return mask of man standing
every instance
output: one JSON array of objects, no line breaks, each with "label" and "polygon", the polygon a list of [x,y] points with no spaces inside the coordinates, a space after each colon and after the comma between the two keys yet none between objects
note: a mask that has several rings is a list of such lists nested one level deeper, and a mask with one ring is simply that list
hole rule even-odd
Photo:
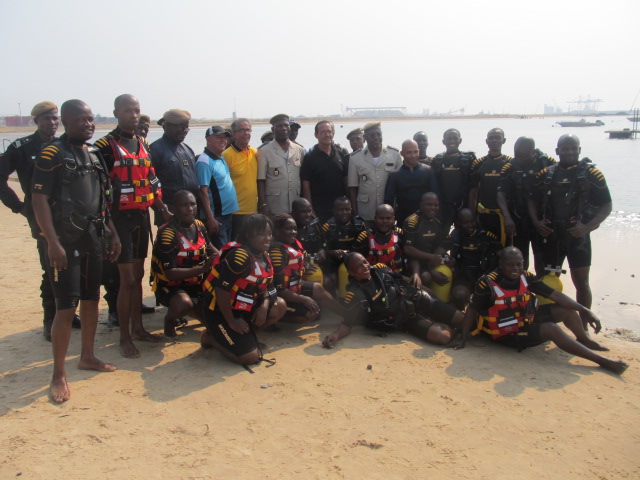
[{"label": "man standing", "polygon": [[[0,200],[15,213],[24,215],[28,222],[33,238],[35,238],[41,265],[43,272],[40,289],[42,298],[44,335],[46,340],[51,341],[51,327],[56,311],[55,300],[49,279],[46,272],[44,238],[40,235],[33,211],[31,200],[31,185],[34,166],[35,161],[43,146],[56,139],[55,134],[59,124],[58,107],[51,102],[46,101],[36,104],[32,109],[31,114],[37,127],[37,131],[29,136],[18,139],[11,143],[4,154],[0,159]],[[25,200],[21,201],[8,184],[9,176],[16,171]]]},{"label": "man standing", "polygon": [[[163,136],[151,144],[150,151],[154,168],[163,188],[163,199],[169,210],[173,208],[173,195],[179,190],[184,189],[190,191],[197,199],[199,194],[199,187],[195,170],[195,155],[193,151],[184,141],[189,131],[189,123],[191,116],[186,110],[172,109],[165,113],[158,123],[164,130]],[[156,214],[156,226],[164,224],[164,218]]]},{"label": "man standing", "polygon": [[228,166],[237,196],[238,211],[232,214],[232,239],[236,238],[243,220],[249,215],[257,213],[257,200],[258,196],[257,185],[258,162],[256,149],[249,145],[251,138],[252,127],[248,119],[240,118],[231,123],[232,144],[224,151],[222,155]]},{"label": "man standing", "polygon": [[230,216],[238,210],[238,205],[235,188],[231,178],[229,168],[222,155],[226,148],[227,140],[232,135],[222,127],[217,125],[208,128],[205,133],[207,146],[196,162],[196,171],[200,188],[200,196],[201,210],[200,215],[215,246],[220,248],[231,240],[232,220]]},{"label": "man standing", "polygon": [[290,128],[289,139],[299,145],[302,146],[296,141],[299,133],[299,129],[302,128],[300,124],[294,120],[290,120],[289,124]]},{"label": "man standing", "polygon": [[433,159],[427,156],[427,149],[429,144],[427,134],[423,131],[419,131],[414,134],[413,139],[418,145],[419,151],[419,159],[420,163],[426,164],[430,164]]},{"label": "man standing", "polygon": [[[62,137],[45,148],[37,158],[33,175],[32,194],[34,213],[38,224],[46,240],[46,266],[55,296],[57,309],[52,328],[53,374],[49,392],[52,402],[61,403],[71,398],[64,365],[69,342],[72,319],[79,304],[82,317],[81,355],[78,367],[82,369],[109,372],[116,370],[115,365],[104,363],[94,356],[94,344],[97,325],[102,261],[102,250],[101,239],[104,235],[105,218],[109,218],[106,208],[107,196],[110,186],[105,166],[97,148],[85,143],[92,137],[95,130],[93,113],[86,103],[79,100],[69,100],[61,106],[61,118],[66,131]],[[112,234],[106,254],[114,262],[120,254],[120,242],[112,221],[107,221]]]},{"label": "man standing", "polygon": [[[589,283],[589,276],[591,260],[591,249],[590,232],[598,228],[612,211],[612,200],[604,175],[586,158],[579,160],[581,150],[579,138],[574,135],[568,134],[560,137],[557,144],[556,152],[560,161],[536,173],[535,194],[529,201],[529,214],[538,233],[543,237],[541,251],[544,265],[561,268],[565,258],[568,258],[571,275],[576,291],[576,301],[588,309],[592,304],[592,295]],[[580,311],[585,330],[589,319]]]},{"label": "man standing", "polygon": [[509,156],[503,155],[501,151],[502,147],[506,141],[503,130],[499,128],[493,128],[487,134],[486,143],[489,148],[488,155],[474,161],[471,166],[471,172],[469,196],[469,206],[473,212],[478,212],[478,219],[481,227],[495,235],[500,241],[502,245],[506,246],[506,235],[504,227],[504,219],[497,201],[497,192],[502,168],[513,159]]},{"label": "man standing", "polygon": [[380,122],[372,122],[365,125],[364,130],[364,137],[367,143],[367,147],[352,154],[349,160],[348,182],[349,194],[354,214],[359,216],[372,225],[376,207],[384,202],[384,194],[388,176],[401,167],[402,160],[397,149],[383,145],[381,126]]},{"label": "man standing", "polygon": [[364,138],[364,132],[362,128],[358,127],[358,128],[352,130],[348,133],[346,138],[350,142],[350,146],[352,150],[352,153],[357,151],[363,148],[365,143]]},{"label": "man standing", "polygon": [[405,140],[402,145],[401,155],[403,159],[403,164],[397,172],[393,172],[389,177],[385,190],[384,203],[395,207],[395,215],[399,225],[403,224],[404,220],[419,209],[421,197],[425,192],[437,192],[435,177],[432,167],[419,162],[419,146],[415,140]]},{"label": "man standing", "polygon": [[315,216],[319,217],[321,222],[328,220],[333,215],[333,203],[336,198],[345,196],[345,189],[347,174],[346,161],[348,157],[343,157],[341,152],[333,142],[335,131],[333,123],[323,120],[315,125],[315,136],[319,142],[305,156],[300,171],[302,186],[302,196],[310,202]]},{"label": "man standing", "polygon": [[469,194],[469,184],[471,165],[476,159],[474,152],[460,152],[459,147],[462,142],[462,138],[458,129],[449,129],[444,132],[442,143],[446,146],[446,151],[435,156],[431,163],[435,173],[438,189],[440,193],[440,217],[445,234],[448,234],[450,229],[459,210],[467,206]]},{"label": "man standing", "polygon": [[131,340],[148,341],[161,341],[160,337],[153,335],[146,331],[142,323],[142,280],[144,276],[144,263],[148,253],[150,229],[149,206],[163,212],[165,222],[171,217],[162,200],[162,192],[151,162],[147,141],[135,135],[140,115],[140,104],[135,96],[123,93],[114,100],[114,115],[118,121],[116,129],[95,142],[105,160],[113,188],[113,201],[111,205],[112,218],[123,248],[118,259],[119,286],[117,296],[117,309],[120,328],[120,347],[122,355],[128,358],[138,358],[139,352]]},{"label": "man standing", "polygon": [[279,213],[287,213],[291,211],[292,202],[301,196],[300,172],[304,151],[302,147],[289,139],[290,127],[288,114],[279,114],[272,117],[270,121],[275,139],[258,149],[258,200],[260,212],[267,216]]}]

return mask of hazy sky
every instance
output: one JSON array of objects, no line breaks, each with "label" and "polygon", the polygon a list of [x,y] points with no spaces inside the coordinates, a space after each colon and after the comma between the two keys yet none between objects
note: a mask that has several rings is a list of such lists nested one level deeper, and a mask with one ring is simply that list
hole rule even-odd
[{"label": "hazy sky", "polygon": [[640,1],[438,1],[370,0],[366,1],[174,0],[0,0],[2,71],[0,82],[0,115],[18,114],[18,102],[26,116],[34,104],[44,99],[60,103],[73,97],[86,101],[96,114],[111,115],[114,96],[129,92],[139,97],[144,112],[157,119],[167,108],[187,108],[194,117],[221,118],[230,117],[236,103],[238,116],[267,117],[279,112],[310,116],[341,113],[341,107],[405,106],[409,112],[422,113],[424,108],[443,113],[465,107],[467,113],[541,113],[545,103],[567,108],[567,102],[586,95],[603,100],[599,109],[629,109],[640,89],[640,55],[637,50]]}]

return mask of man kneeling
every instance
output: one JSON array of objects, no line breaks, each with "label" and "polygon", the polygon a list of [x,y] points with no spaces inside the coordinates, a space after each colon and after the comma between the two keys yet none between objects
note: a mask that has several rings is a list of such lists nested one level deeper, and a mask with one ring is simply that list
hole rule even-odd
[{"label": "man kneeling", "polygon": [[160,228],[153,249],[152,264],[153,290],[159,303],[168,308],[164,321],[164,334],[169,337],[176,337],[175,329],[177,321],[187,315],[202,321],[202,310],[199,304],[204,277],[210,270],[217,251],[210,242],[204,223],[195,219],[197,208],[196,199],[190,191],[180,190],[174,196],[174,215],[169,222]]},{"label": "man kneeling", "polygon": [[[328,348],[333,348],[338,340],[350,334],[353,325],[358,321],[363,322],[369,328],[382,332],[390,332],[398,330],[404,330],[434,344],[445,345],[450,342],[452,335],[452,328],[462,324],[463,314],[450,305],[432,297],[426,292],[411,286],[408,278],[389,273],[383,268],[371,267],[365,258],[360,253],[352,252],[345,257],[344,262],[350,276],[350,280],[345,298],[345,313],[343,322],[334,333],[324,338],[323,345]],[[436,322],[430,321],[426,317],[436,320]]]},{"label": "man kneeling", "polygon": [[[465,314],[461,340],[453,347],[457,349],[463,348],[469,333],[474,325],[478,327],[472,334],[482,333],[501,343],[516,347],[520,350],[549,341],[553,342],[561,349],[569,353],[592,361],[604,368],[621,375],[629,367],[625,362],[612,360],[596,353],[591,349],[605,349],[589,338],[581,327],[581,322],[577,312],[589,319],[589,323],[597,334],[601,328],[600,321],[590,310],[563,294],[545,285],[532,274],[523,270],[523,255],[516,247],[508,247],[502,250],[498,268],[480,279],[471,298],[471,302]],[[549,311],[550,318],[546,318],[537,312],[534,293],[542,295],[556,302]],[[576,336],[577,340],[572,339],[554,322],[563,321]]]}]

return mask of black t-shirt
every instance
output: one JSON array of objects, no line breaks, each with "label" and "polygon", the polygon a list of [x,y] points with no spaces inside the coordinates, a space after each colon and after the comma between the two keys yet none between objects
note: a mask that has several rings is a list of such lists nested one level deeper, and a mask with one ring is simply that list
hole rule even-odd
[{"label": "black t-shirt", "polygon": [[442,153],[435,156],[431,164],[435,172],[441,202],[453,203],[458,206],[465,206],[468,202],[468,195],[471,165],[476,159],[474,152],[457,152],[452,154]]},{"label": "black t-shirt", "polygon": [[351,251],[356,240],[362,231],[366,231],[366,226],[363,220],[352,217],[350,221],[343,225],[337,223],[334,218],[330,218],[329,221],[324,223],[322,227],[327,250],[342,250]]},{"label": "black t-shirt", "polygon": [[408,217],[405,221],[403,226],[404,238],[404,245],[408,246],[412,246],[423,252],[430,253],[435,253],[440,246],[446,250],[446,236],[443,230],[440,220],[436,218],[426,218],[419,212]]},{"label": "black t-shirt", "polygon": [[491,209],[495,209],[499,208],[497,202],[496,196],[502,170],[505,164],[512,160],[511,157],[504,155],[493,156],[487,155],[473,162],[471,169],[471,176],[470,185],[474,188],[478,188],[478,193],[477,200],[486,208]]},{"label": "black t-shirt", "polygon": [[476,228],[472,235],[468,235],[460,228],[456,228],[451,233],[448,238],[451,256],[456,261],[455,270],[462,269],[466,269],[476,272],[478,276],[496,265],[496,254],[502,247],[499,240],[494,233]]},{"label": "black t-shirt", "polygon": [[347,175],[346,160],[333,145],[329,156],[315,144],[304,157],[300,170],[300,180],[310,182],[311,198],[314,210],[321,220],[326,220],[332,216],[333,206],[335,199],[345,195],[344,179]]}]

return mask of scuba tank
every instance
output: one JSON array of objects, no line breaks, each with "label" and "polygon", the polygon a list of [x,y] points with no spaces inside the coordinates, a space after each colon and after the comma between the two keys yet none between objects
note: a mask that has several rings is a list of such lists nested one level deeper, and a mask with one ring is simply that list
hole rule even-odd
[{"label": "scuba tank", "polygon": [[313,272],[305,270],[303,277],[304,281],[316,282],[323,286],[323,273],[320,267],[316,261],[316,255],[312,255],[309,259],[309,264],[316,266],[318,268]]},{"label": "scuba tank", "polygon": [[429,287],[433,292],[437,298],[446,303],[450,301],[450,296],[452,285],[452,278],[453,274],[451,268],[444,263],[448,260],[448,256],[443,256],[442,259],[443,263],[434,268],[435,271],[440,272],[446,275],[448,279],[447,283],[443,285],[438,285],[435,281],[431,281]]},{"label": "scuba tank", "polygon": [[[548,286],[559,292],[563,292],[563,284],[558,275],[556,274],[566,274],[566,270],[564,270],[560,267],[553,268],[551,265],[547,265],[544,270],[549,273],[542,277],[541,281]],[[547,298],[540,295],[538,298],[538,305],[542,305],[556,303],[552,300]]]},{"label": "scuba tank", "polygon": [[346,288],[348,281],[348,272],[344,263],[341,263],[338,269],[338,297],[343,299],[346,295]]}]

